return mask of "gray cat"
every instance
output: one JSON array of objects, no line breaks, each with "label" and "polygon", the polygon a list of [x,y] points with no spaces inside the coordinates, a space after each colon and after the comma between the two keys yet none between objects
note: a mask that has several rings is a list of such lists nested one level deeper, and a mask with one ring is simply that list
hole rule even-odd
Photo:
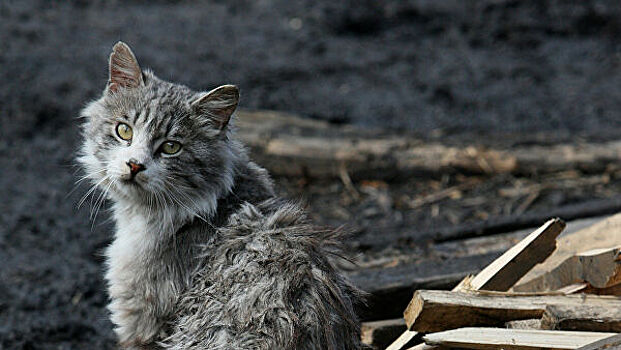
[{"label": "gray cat", "polygon": [[338,256],[341,237],[338,232],[317,229],[310,225],[299,206],[275,197],[271,179],[265,170],[249,160],[244,148],[232,135],[229,120],[238,103],[239,93],[235,86],[225,85],[208,92],[195,92],[184,86],[163,81],[147,70],[142,71],[129,47],[120,41],[114,46],[109,63],[109,81],[101,98],[91,103],[82,111],[84,142],[79,160],[86,171],[86,176],[112,200],[116,230],[114,240],[106,252],[111,317],[122,348],[130,349],[360,349],[360,327],[353,309],[361,293],[336,271],[329,256]]}]

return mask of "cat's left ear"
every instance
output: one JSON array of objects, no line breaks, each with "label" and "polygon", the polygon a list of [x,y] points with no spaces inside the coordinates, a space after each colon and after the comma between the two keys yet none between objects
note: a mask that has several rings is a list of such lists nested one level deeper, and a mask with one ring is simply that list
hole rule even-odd
[{"label": "cat's left ear", "polygon": [[121,88],[135,88],[144,85],[143,75],[136,58],[128,45],[120,41],[114,45],[114,47],[109,59],[109,80],[108,82],[107,91],[114,93]]},{"label": "cat's left ear", "polygon": [[218,130],[223,130],[228,124],[231,116],[237,107],[239,99],[239,89],[233,85],[223,85],[212,90],[200,96],[190,104],[197,115],[202,118],[206,118],[210,124],[214,125]]}]

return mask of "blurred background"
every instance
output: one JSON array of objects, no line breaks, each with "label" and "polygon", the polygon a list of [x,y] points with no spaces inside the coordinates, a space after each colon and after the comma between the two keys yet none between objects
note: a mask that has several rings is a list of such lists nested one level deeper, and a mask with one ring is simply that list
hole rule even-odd
[{"label": "blurred background", "polygon": [[321,225],[344,226],[353,233],[347,244],[358,256],[358,266],[342,264],[356,283],[372,293],[368,307],[360,312],[364,320],[399,317],[413,290],[419,286],[449,287],[463,276],[484,266],[502,251],[500,247],[482,249],[479,239],[540,225],[550,215],[575,220],[606,215],[621,210],[621,135],[621,7],[617,0],[551,1],[520,0],[299,1],[277,0],[241,1],[68,1],[0,1],[0,326],[0,349],[113,349],[115,342],[107,313],[102,251],[111,241],[111,224],[105,211],[94,220],[88,205],[78,210],[77,203],[88,187],[75,187],[79,174],[73,158],[80,143],[78,113],[85,103],[100,96],[107,79],[107,58],[118,39],[130,44],[143,68],[150,68],[161,78],[205,90],[227,82],[239,85],[242,95],[237,125],[255,157],[275,175],[280,194],[305,201],[314,220]]}]

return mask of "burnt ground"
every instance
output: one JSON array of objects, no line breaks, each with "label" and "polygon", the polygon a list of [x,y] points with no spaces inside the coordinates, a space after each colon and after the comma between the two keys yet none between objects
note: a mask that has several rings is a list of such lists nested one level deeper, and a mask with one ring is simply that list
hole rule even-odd
[{"label": "burnt ground", "polygon": [[[617,139],[621,128],[621,12],[618,1],[341,1],[217,1],[198,4],[183,1],[123,2],[123,7],[104,1],[70,1],[59,3],[11,0],[0,3],[0,282],[0,349],[53,349],[114,348],[114,339],[106,313],[101,251],[109,242],[111,225],[105,212],[90,221],[88,205],[79,210],[75,207],[85,188],[70,193],[78,176],[72,164],[79,139],[76,115],[84,102],[97,96],[105,84],[107,56],[113,43],[122,38],[133,47],[143,67],[151,67],[161,77],[206,89],[228,81],[242,88],[242,107],[283,110],[332,122],[393,129],[456,144],[531,140],[534,134],[548,142],[583,140],[595,141]],[[586,174],[577,171],[546,175],[441,176],[396,182],[358,181],[346,189],[340,180],[278,179],[283,194],[308,201],[311,214],[319,224],[348,225],[354,233],[349,245],[365,254],[362,259],[427,244],[441,237],[455,237],[455,227],[479,226],[505,218],[530,217],[574,206],[599,208],[597,215],[619,209],[601,204],[620,198],[621,176],[615,164],[606,173]],[[512,225],[497,225],[486,234],[509,229]],[[427,196],[448,189],[441,197]]]}]

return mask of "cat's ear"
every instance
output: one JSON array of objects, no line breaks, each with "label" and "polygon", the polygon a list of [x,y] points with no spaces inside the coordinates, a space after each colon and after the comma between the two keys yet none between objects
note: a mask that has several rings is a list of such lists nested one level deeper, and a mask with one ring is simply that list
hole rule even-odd
[{"label": "cat's ear", "polygon": [[239,99],[239,91],[237,87],[233,85],[223,85],[212,90],[200,96],[190,104],[197,115],[202,118],[206,118],[210,123],[220,130],[224,129],[228,124],[231,116],[237,107]]},{"label": "cat's ear", "polygon": [[115,92],[122,88],[135,88],[140,86],[144,86],[143,75],[138,63],[134,55],[129,46],[120,41],[115,44],[109,59],[109,77],[107,91],[111,92]]}]

